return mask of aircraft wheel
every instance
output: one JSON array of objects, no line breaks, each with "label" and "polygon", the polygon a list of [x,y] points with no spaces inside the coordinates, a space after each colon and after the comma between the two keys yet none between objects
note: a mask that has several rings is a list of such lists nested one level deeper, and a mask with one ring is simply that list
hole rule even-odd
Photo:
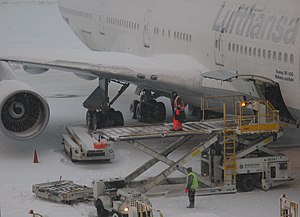
[{"label": "aircraft wheel", "polygon": [[137,119],[136,110],[136,108],[139,103],[139,101],[137,100],[133,100],[133,101],[130,105],[130,112],[132,119]]},{"label": "aircraft wheel", "polygon": [[115,118],[114,119],[115,110],[113,108],[109,108],[109,110],[104,114],[103,119],[103,127],[109,127],[114,126]]},{"label": "aircraft wheel", "polygon": [[97,129],[97,121],[98,123],[96,112],[92,111],[93,110],[88,110],[86,114],[86,124],[89,129],[94,131],[95,130]]},{"label": "aircraft wheel", "polygon": [[136,112],[137,120],[141,122],[145,122],[146,120],[145,114],[146,110],[146,104],[144,102],[140,102],[140,104],[139,102],[136,108]]},{"label": "aircraft wheel", "polygon": [[165,120],[166,116],[166,108],[163,102],[158,102],[157,105],[158,114],[157,119],[159,122],[163,122]]},{"label": "aircraft wheel", "polygon": [[104,127],[105,125],[105,118],[102,112],[96,112],[96,121],[97,119],[96,129],[99,129]]},{"label": "aircraft wheel", "polygon": [[114,120],[114,126],[124,126],[124,119],[122,113],[120,111],[116,111],[113,113],[113,117],[112,117]]}]

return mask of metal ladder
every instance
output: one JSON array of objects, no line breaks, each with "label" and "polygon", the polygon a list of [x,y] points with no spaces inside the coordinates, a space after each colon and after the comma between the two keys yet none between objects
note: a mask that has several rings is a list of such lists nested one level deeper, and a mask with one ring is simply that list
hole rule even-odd
[{"label": "metal ladder", "polygon": [[223,159],[224,179],[224,186],[233,186],[235,190],[236,188],[236,171],[237,167],[236,156],[236,128],[231,127],[227,122],[226,113],[226,106],[224,103],[223,107],[224,111],[223,110],[224,120],[223,141]]},{"label": "metal ladder", "polygon": [[236,171],[237,167],[236,158],[236,133],[234,129],[230,129],[224,128],[224,140],[223,138],[224,144],[224,154],[223,152],[224,157],[223,161],[224,173],[224,185],[227,186],[235,186],[236,184]]}]

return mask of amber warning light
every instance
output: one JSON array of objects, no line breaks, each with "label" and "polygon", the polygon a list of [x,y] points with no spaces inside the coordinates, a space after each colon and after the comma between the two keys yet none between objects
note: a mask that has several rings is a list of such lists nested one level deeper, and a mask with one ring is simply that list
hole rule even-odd
[{"label": "amber warning light", "polygon": [[241,106],[244,107],[246,106],[246,102],[241,102]]},{"label": "amber warning light", "polygon": [[103,149],[107,147],[107,140],[101,140],[97,142],[95,142],[93,143],[94,147],[94,149]]}]

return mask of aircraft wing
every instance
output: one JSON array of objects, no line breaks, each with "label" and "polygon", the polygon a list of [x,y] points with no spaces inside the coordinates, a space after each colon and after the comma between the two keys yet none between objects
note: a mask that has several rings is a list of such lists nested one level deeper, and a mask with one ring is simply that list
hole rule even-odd
[{"label": "aircraft wing", "polygon": [[124,81],[145,87],[151,87],[157,89],[164,89],[175,84],[189,82],[194,78],[194,73],[197,73],[200,80],[200,73],[208,70],[191,57],[186,55],[173,54],[144,57],[128,54],[116,52],[98,52],[87,50],[82,50],[36,49],[1,49],[0,60],[9,62],[13,62],[23,64],[25,70],[30,72],[31,68],[33,73],[45,72],[45,69],[55,69],[73,72],[80,77],[87,79],[99,78],[109,78]]}]

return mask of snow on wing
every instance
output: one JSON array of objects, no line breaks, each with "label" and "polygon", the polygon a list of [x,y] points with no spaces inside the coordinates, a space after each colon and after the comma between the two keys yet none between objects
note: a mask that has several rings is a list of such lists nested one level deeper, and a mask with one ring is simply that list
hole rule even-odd
[{"label": "snow on wing", "polygon": [[152,82],[160,82],[164,83],[175,75],[182,74],[198,73],[204,70],[207,71],[207,69],[199,64],[199,63],[189,56],[185,55],[175,54],[146,57],[137,56],[129,54],[114,52],[100,52],[85,50],[76,50],[42,49],[1,49],[0,60],[10,62],[14,62],[33,67],[37,67],[51,69],[55,69],[72,72],[78,75],[87,76],[116,79],[126,81],[138,85],[151,85]]}]

